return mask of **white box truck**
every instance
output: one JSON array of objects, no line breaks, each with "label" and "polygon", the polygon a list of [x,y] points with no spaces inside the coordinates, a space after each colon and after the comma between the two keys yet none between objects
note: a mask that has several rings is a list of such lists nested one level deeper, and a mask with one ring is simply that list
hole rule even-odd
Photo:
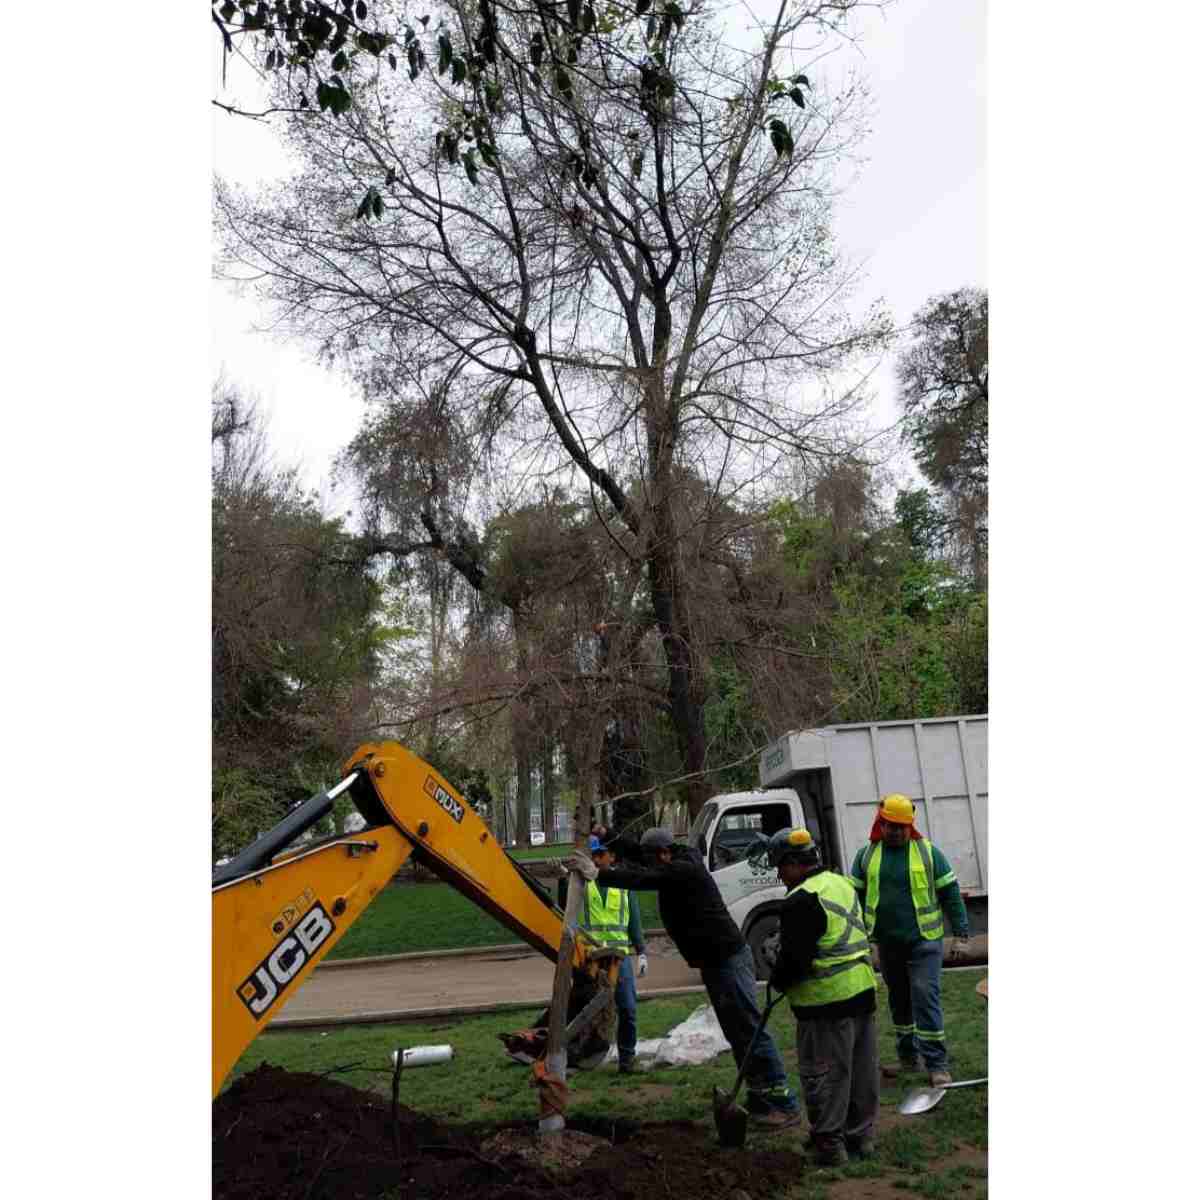
[{"label": "white box truck", "polygon": [[896,791],[914,799],[917,827],[940,847],[954,867],[967,907],[972,933],[987,933],[987,715],[972,715],[920,720],[841,725],[787,733],[768,746],[759,758],[759,790],[718,795],[706,802],[688,830],[688,843],[701,851],[730,912],[753,949],[761,978],[766,976],[770,946],[778,932],[777,910],[786,892],[774,871],[754,867],[745,858],[757,833],[768,835],[782,828],[805,826],[821,847],[825,864],[848,874],[857,849],[866,843],[880,797]]}]

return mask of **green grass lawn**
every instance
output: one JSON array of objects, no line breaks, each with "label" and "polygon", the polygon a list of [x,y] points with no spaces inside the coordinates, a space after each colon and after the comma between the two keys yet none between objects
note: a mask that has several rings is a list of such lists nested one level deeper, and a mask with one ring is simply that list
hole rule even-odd
[{"label": "green grass lawn", "polygon": [[[439,883],[397,885],[385,887],[328,956],[330,960],[432,950],[453,949],[511,944],[521,939],[449,885]],[[648,929],[661,927],[656,893],[638,893],[643,927]]]},{"label": "green grass lawn", "polygon": [[506,851],[512,857],[520,861],[535,861],[541,859],[564,857],[575,848],[574,842],[522,849],[511,848]]},{"label": "green grass lawn", "polygon": [[[403,1103],[446,1122],[465,1123],[537,1119],[529,1071],[506,1058],[496,1035],[528,1025],[537,1009],[479,1017],[398,1025],[352,1026],[320,1032],[314,1030],[266,1032],[251,1045],[235,1067],[230,1079],[266,1061],[296,1072],[332,1073],[354,1086],[390,1095],[390,1053],[397,1047],[450,1043],[456,1054],[451,1064],[405,1071],[400,1084]],[[788,1194],[790,1200],[820,1200],[837,1180],[884,1178],[901,1191],[932,1198],[984,1196],[985,1172],[978,1161],[963,1162],[965,1148],[987,1149],[987,1088],[951,1090],[934,1111],[912,1118],[899,1117],[894,1108],[905,1090],[925,1080],[884,1081],[877,1158],[836,1170],[814,1172]],[[722,1054],[715,1062],[694,1067],[655,1069],[630,1080],[609,1069],[571,1075],[571,1115],[596,1119],[689,1120],[711,1126],[712,1085],[731,1088],[735,1072],[730,1055]],[[952,1069],[958,1079],[987,1075],[987,1016],[985,1003],[973,991],[983,969],[944,975],[943,993]],[[639,1005],[639,1038],[660,1037],[706,1001],[699,995],[646,1001]],[[793,1086],[798,1086],[795,1070],[795,1022],[785,1004],[776,1009],[769,1026],[784,1054]],[[880,982],[878,1015],[881,1057],[894,1062],[894,1035],[886,1008],[886,994]],[[798,1149],[803,1134],[784,1133],[763,1144],[782,1144],[781,1137]],[[844,1185],[837,1194],[851,1194]]]}]

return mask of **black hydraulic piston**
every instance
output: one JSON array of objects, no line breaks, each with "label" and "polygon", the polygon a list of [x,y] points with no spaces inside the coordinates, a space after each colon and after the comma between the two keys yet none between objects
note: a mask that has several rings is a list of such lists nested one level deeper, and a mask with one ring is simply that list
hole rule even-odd
[{"label": "black hydraulic piston", "polygon": [[332,809],[334,800],[357,779],[357,771],[352,773],[331,789],[316,794],[296,807],[277,825],[261,835],[252,843],[228,862],[213,869],[212,882],[213,888],[226,884],[269,865],[274,856],[326,816]]}]

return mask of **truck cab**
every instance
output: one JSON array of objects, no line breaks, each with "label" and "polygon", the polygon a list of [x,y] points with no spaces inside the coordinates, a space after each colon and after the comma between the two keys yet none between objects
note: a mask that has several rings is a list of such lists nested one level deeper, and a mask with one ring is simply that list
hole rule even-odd
[{"label": "truck cab", "polygon": [[700,852],[720,891],[724,903],[753,950],[759,977],[765,977],[773,960],[772,947],[778,932],[777,908],[787,892],[773,869],[755,866],[746,857],[760,834],[768,837],[778,830],[805,826],[803,808],[795,790],[788,788],[720,794],[705,803],[690,827],[687,844]]}]

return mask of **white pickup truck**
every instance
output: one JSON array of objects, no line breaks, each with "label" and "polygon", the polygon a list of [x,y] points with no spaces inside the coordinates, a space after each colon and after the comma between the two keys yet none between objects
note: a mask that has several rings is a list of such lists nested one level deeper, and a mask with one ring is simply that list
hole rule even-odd
[{"label": "white pickup truck", "polygon": [[760,977],[765,977],[771,944],[778,932],[777,910],[786,892],[774,871],[755,867],[746,858],[755,836],[804,825],[821,846],[825,864],[847,874],[857,849],[866,843],[880,796],[899,791],[914,799],[917,827],[940,847],[956,871],[974,933],[987,931],[987,715],[971,716],[834,726],[785,734],[763,750],[759,764],[760,790],[722,794],[707,800],[690,827],[686,841],[701,852],[730,912],[754,951]]}]

